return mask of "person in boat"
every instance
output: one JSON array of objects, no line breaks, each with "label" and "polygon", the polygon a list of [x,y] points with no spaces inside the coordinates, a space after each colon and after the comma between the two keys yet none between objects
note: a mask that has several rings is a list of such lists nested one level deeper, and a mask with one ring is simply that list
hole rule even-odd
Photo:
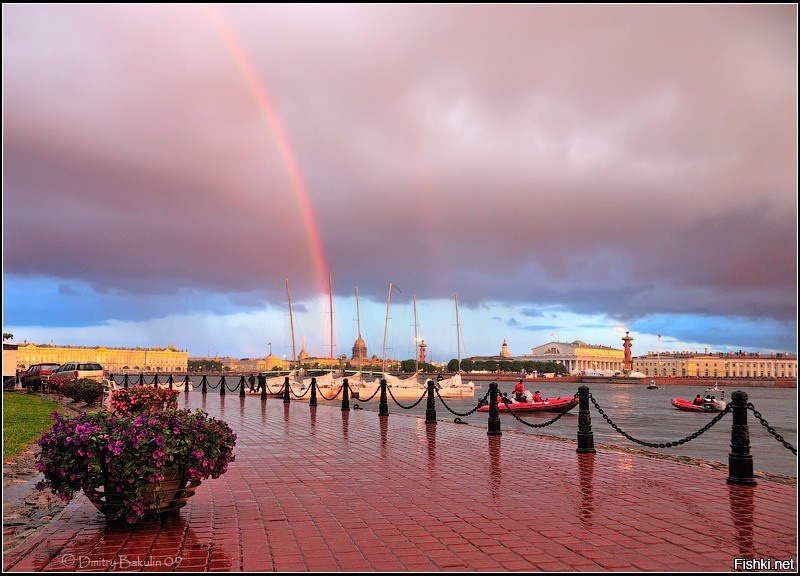
[{"label": "person in boat", "polygon": [[513,393],[514,397],[517,402],[521,402],[525,401],[525,391],[524,384],[522,380],[520,380],[515,387]]},{"label": "person in boat", "polygon": [[440,382],[445,379],[444,378],[440,371],[437,376],[435,385],[435,389],[437,390],[441,390],[441,386]]},{"label": "person in boat", "polygon": [[512,399],[509,398],[506,392],[502,392],[500,396],[499,403],[501,404],[505,403],[506,404],[511,404],[513,403]]},{"label": "person in boat", "polygon": [[703,399],[700,394],[697,394],[697,395],[693,402],[693,405],[699,406],[703,404]]},{"label": "person in boat", "polygon": [[535,402],[541,402],[543,401],[539,391],[537,389],[534,394],[532,398],[532,401]]}]

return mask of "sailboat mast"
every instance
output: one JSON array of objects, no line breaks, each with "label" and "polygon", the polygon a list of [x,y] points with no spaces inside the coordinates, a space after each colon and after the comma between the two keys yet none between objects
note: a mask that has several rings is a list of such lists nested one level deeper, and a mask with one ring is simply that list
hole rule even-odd
[{"label": "sailboat mast", "polygon": [[386,358],[386,352],[385,354],[386,347],[386,343],[388,327],[388,323],[390,304],[392,288],[392,283],[390,283],[387,301],[386,317],[383,343],[382,360],[382,373],[385,372]]},{"label": "sailboat mast", "polygon": [[[361,340],[360,325],[360,312],[358,292],[358,288],[356,286],[356,296],[357,318],[357,329],[358,335],[357,337],[359,341]],[[362,367],[362,356],[360,348],[357,353],[358,357],[358,368],[360,374]]]},{"label": "sailboat mast", "polygon": [[419,370],[419,347],[418,324],[416,304],[416,298],[413,294],[414,317],[415,327],[415,375]]},{"label": "sailboat mast", "polygon": [[334,346],[333,323],[333,310],[332,287],[332,274],[329,274],[329,287],[330,309],[331,313],[330,322],[330,333],[331,365],[331,373],[333,372],[334,358]]},{"label": "sailboat mast", "polygon": [[458,354],[457,352],[458,360],[458,372],[460,372],[460,364],[461,360],[460,353],[460,324],[458,307],[458,303],[457,294],[455,294],[456,319],[457,325],[457,342]]},{"label": "sailboat mast", "polygon": [[296,369],[297,358],[296,351],[295,339],[292,308],[289,285],[288,276],[285,280],[287,293],[287,297],[289,309],[292,342],[292,346],[293,352],[292,351],[293,367]]}]

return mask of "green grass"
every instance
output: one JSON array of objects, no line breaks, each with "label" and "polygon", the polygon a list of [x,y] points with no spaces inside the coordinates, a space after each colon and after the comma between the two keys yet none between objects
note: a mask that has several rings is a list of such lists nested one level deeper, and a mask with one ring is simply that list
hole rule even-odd
[{"label": "green grass", "polygon": [[23,451],[32,442],[39,439],[43,431],[50,428],[53,422],[50,414],[60,406],[55,402],[38,397],[34,395],[16,392],[3,392],[3,459],[15,456]]}]

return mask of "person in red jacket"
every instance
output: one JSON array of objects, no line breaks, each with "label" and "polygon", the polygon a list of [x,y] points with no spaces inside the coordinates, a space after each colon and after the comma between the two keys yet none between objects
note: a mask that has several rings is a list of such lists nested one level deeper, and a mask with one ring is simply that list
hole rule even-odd
[{"label": "person in red jacket", "polygon": [[543,401],[539,391],[536,391],[533,396],[532,402],[541,402]]},{"label": "person in red jacket", "polygon": [[524,385],[522,380],[520,380],[514,389],[513,393],[514,399],[518,402],[524,401],[525,397],[525,392]]}]

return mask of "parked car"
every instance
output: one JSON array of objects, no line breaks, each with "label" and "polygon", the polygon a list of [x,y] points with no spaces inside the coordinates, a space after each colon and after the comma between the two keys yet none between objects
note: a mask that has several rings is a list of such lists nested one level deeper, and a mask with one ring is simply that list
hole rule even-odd
[{"label": "parked car", "polygon": [[33,364],[26,370],[19,375],[20,380],[23,387],[30,388],[37,392],[43,382],[61,366],[55,363],[42,363],[40,364]]},{"label": "parked car", "polygon": [[51,376],[51,378],[66,378],[70,380],[84,378],[95,380],[99,382],[103,382],[105,373],[102,367],[99,363],[85,363],[72,362],[63,364],[56,369]]}]

